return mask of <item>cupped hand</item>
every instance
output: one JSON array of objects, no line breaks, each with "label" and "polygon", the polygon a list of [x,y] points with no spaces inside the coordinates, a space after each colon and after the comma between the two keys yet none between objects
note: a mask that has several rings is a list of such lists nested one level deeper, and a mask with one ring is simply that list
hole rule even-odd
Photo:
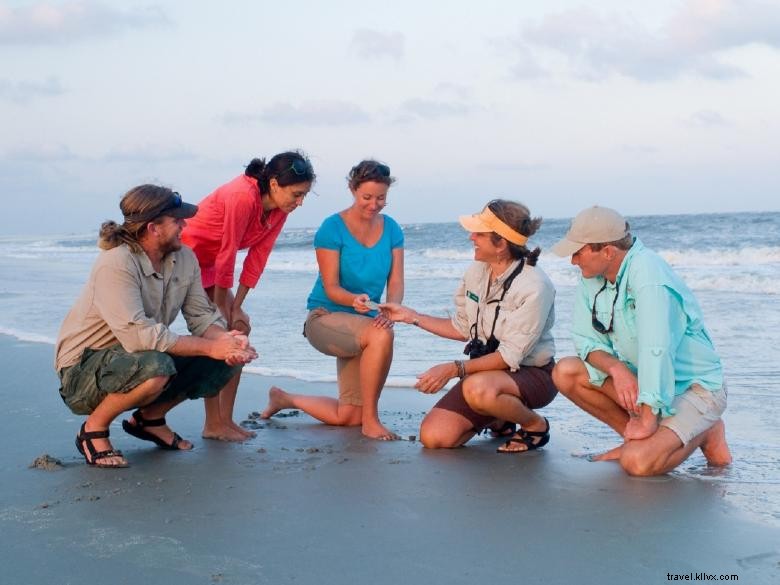
[{"label": "cupped hand", "polygon": [[371,300],[368,294],[363,293],[356,296],[353,300],[352,306],[358,313],[363,314],[367,313],[372,310],[365,304]]},{"label": "cupped hand", "polygon": [[435,393],[442,389],[453,377],[457,376],[457,368],[454,363],[446,363],[434,366],[425,372],[417,376],[418,381],[414,386],[421,392],[431,394]]}]

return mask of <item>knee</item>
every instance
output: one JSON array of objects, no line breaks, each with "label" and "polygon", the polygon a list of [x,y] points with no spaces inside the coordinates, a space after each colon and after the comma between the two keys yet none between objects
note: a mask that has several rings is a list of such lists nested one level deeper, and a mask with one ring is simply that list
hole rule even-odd
[{"label": "knee", "polygon": [[366,328],[365,334],[365,345],[379,345],[388,347],[392,347],[394,340],[394,332],[392,328],[380,328],[372,326]]},{"label": "knee", "polygon": [[158,397],[164,390],[171,376],[163,375],[155,376],[148,379],[138,386],[135,389],[145,398],[152,400]]},{"label": "knee", "polygon": [[478,374],[467,378],[463,381],[463,396],[468,405],[474,410],[482,414],[490,405],[494,403],[497,397],[497,390],[493,387],[488,385]]},{"label": "knee", "polygon": [[556,363],[552,373],[553,382],[560,392],[566,396],[571,395],[580,384],[579,384],[583,377],[588,375],[582,360],[575,357],[566,357]]},{"label": "knee", "polygon": [[639,477],[658,475],[659,472],[652,456],[644,449],[634,446],[637,442],[629,442],[623,446],[619,462],[621,466],[628,475]]},{"label": "knee", "polygon": [[442,432],[442,429],[434,425],[423,422],[420,429],[420,441],[425,448],[432,449],[452,448],[458,446],[453,438],[446,436],[446,433]]}]

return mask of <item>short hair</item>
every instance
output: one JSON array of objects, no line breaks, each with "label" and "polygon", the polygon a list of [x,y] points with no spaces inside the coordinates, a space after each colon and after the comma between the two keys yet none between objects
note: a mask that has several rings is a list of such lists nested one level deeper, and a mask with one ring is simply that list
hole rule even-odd
[{"label": "short hair", "polygon": [[630,227],[627,221],[625,225],[626,234],[623,238],[611,242],[593,243],[588,244],[593,252],[601,251],[605,246],[613,246],[621,250],[626,251],[630,249],[634,242],[634,238],[630,231]]},{"label": "short hair", "polygon": [[378,161],[371,159],[366,159],[352,167],[347,178],[348,185],[350,189],[355,190],[359,188],[362,183],[369,182],[378,182],[390,186],[397,180],[390,175],[390,167]]},{"label": "short hair", "polygon": [[[487,204],[488,208],[504,223],[513,230],[524,236],[529,237],[537,232],[542,222],[542,218],[531,218],[530,210],[524,205],[518,202],[500,199],[494,199]],[[542,249],[538,247],[530,251],[526,246],[513,243],[493,231],[490,238],[494,244],[498,244],[502,239],[507,242],[510,255],[516,260],[524,257],[530,266],[535,266]]]}]

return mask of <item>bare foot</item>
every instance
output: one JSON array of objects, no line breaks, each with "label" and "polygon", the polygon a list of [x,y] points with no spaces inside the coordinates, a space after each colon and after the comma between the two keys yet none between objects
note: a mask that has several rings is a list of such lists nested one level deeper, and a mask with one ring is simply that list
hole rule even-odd
[{"label": "bare foot", "polygon": [[623,433],[626,440],[639,440],[647,438],[654,434],[658,428],[658,417],[648,405],[642,405],[640,415],[638,416],[631,415]]},{"label": "bare foot", "polygon": [[726,440],[725,431],[725,426],[721,418],[708,430],[703,442],[700,447],[709,465],[718,466],[725,466],[732,463],[732,457]]},{"label": "bare foot", "polygon": [[216,440],[228,442],[241,442],[245,441],[249,438],[245,433],[235,430],[231,424],[225,423],[218,424],[209,424],[205,425],[201,436],[205,439]]},{"label": "bare foot", "polygon": [[269,400],[266,409],[261,413],[260,418],[264,419],[268,419],[278,412],[286,408],[290,408],[293,406],[290,402],[288,393],[281,389],[273,385],[269,390]]},{"label": "bare foot", "polygon": [[623,446],[622,444],[603,453],[599,454],[593,455],[589,457],[590,461],[610,461],[619,459],[621,455]]},{"label": "bare foot", "polygon": [[378,440],[385,441],[391,441],[400,439],[399,435],[396,434],[385,427],[378,421],[372,421],[370,422],[363,422],[362,427],[362,434],[367,437]]},{"label": "bare foot", "polygon": [[238,424],[233,421],[229,421],[232,428],[246,437],[247,439],[256,437],[258,435],[254,432],[249,430],[242,427]]}]

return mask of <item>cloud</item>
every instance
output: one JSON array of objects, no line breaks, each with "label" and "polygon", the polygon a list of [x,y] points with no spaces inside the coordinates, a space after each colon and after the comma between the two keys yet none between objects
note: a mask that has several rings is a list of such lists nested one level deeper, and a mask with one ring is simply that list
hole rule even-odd
[{"label": "cloud", "polygon": [[496,162],[486,163],[479,165],[480,169],[488,171],[513,173],[514,172],[538,172],[549,168],[549,165],[544,163],[531,163],[516,161],[518,162]]},{"label": "cloud", "polygon": [[298,106],[285,102],[277,103],[267,108],[258,114],[235,112],[228,112],[221,117],[221,121],[228,126],[244,126],[259,123],[264,123],[274,125],[345,126],[364,123],[370,120],[370,116],[358,105],[350,102],[335,100],[305,101]]},{"label": "cloud", "polygon": [[475,111],[476,107],[464,101],[438,100],[422,98],[414,98],[405,101],[398,107],[398,117],[396,121],[401,122],[408,122],[421,119],[428,120],[432,120],[451,117],[460,117],[465,116]]},{"label": "cloud", "polygon": [[111,150],[104,155],[101,160],[108,163],[145,163],[154,164],[162,162],[191,162],[199,159],[199,157],[191,151],[181,146],[175,146],[171,147],[155,145],[144,145],[139,146],[115,149]]},{"label": "cloud", "polygon": [[702,110],[692,114],[686,122],[689,126],[701,128],[708,128],[728,126],[729,122],[718,112],[710,110]]},{"label": "cloud", "polygon": [[55,97],[63,94],[67,91],[63,88],[58,78],[50,77],[43,81],[12,81],[5,79],[0,79],[0,100],[7,101],[23,105],[28,103],[37,98]]},{"label": "cloud", "polygon": [[10,161],[22,163],[50,163],[76,160],[80,158],[70,150],[70,148],[63,144],[52,144],[50,145],[23,145],[11,150],[7,151],[0,159]]},{"label": "cloud", "polygon": [[744,76],[746,71],[720,60],[720,52],[757,43],[780,49],[780,4],[749,0],[687,0],[675,14],[658,30],[650,30],[629,16],[617,14],[601,14],[589,8],[574,9],[548,16],[539,23],[525,27],[515,43],[519,57],[518,68],[521,73],[528,70],[532,73],[537,62],[529,56],[533,50],[563,57],[573,73],[582,79],[599,80],[616,74],[645,81],[667,80],[690,74],[713,79],[729,79]]},{"label": "cloud", "polygon": [[151,7],[122,10],[101,2],[82,0],[71,0],[60,3],[40,2],[14,8],[0,5],[0,45],[59,45],[77,41],[87,38],[111,36],[128,30],[145,28],[151,26],[167,25],[169,21],[159,8]]},{"label": "cloud", "polygon": [[405,38],[403,34],[399,32],[383,32],[375,30],[365,29],[359,29],[354,32],[350,45],[350,49],[361,58],[368,59],[379,59],[387,57],[398,61],[403,57],[405,48]]}]

